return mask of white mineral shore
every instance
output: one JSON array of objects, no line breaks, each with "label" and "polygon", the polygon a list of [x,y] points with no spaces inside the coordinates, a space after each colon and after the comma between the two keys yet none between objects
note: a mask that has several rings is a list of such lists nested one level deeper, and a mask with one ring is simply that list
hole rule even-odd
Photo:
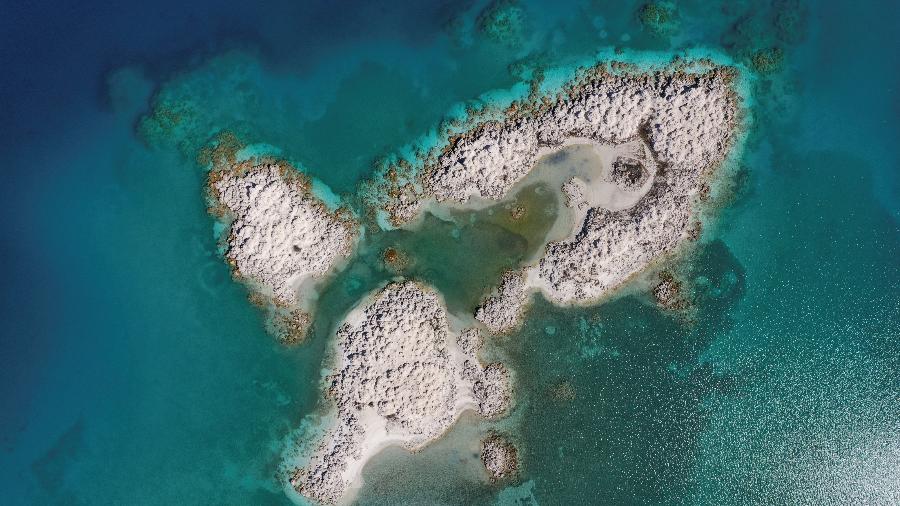
[{"label": "white mineral shore", "polygon": [[510,402],[508,372],[499,362],[482,366],[476,355],[482,339],[475,328],[454,332],[442,299],[434,291],[414,282],[391,284],[362,302],[350,312],[337,331],[335,371],[328,379],[327,393],[336,406],[335,426],[329,429],[304,466],[290,470],[290,483],[297,492],[313,501],[331,504],[345,499],[359,483],[362,469],[367,461],[388,445],[399,445],[411,451],[419,450],[445,433],[465,409],[472,409],[487,417],[499,416],[507,410]]},{"label": "white mineral shore", "polygon": [[336,266],[341,259],[349,256],[357,236],[356,225],[353,220],[339,212],[332,212],[319,198],[312,194],[309,181],[293,168],[281,163],[263,163],[256,165],[247,162],[212,172],[209,181],[209,190],[214,203],[213,209],[220,209],[223,218],[231,220],[226,257],[237,276],[247,279],[263,294],[272,297],[277,304],[308,309],[301,286],[322,277]]},{"label": "white mineral shore", "polygon": [[481,205],[484,200],[497,201],[508,197],[521,182],[538,176],[530,174],[545,159],[573,146],[593,147],[601,161],[593,173],[576,173],[558,185],[559,176],[543,174],[563,192],[570,219],[565,236],[551,239],[541,257],[518,273],[504,277],[494,298],[485,301],[476,316],[493,333],[514,329],[531,292],[538,290],[551,302],[562,305],[593,303],[605,296],[677,246],[699,229],[698,210],[711,176],[727,156],[736,136],[739,108],[735,85],[736,69],[701,61],[698,67],[678,66],[662,71],[643,72],[618,66],[612,72],[603,64],[587,71],[555,98],[518,105],[507,112],[504,120],[473,121],[473,127],[452,140],[441,152],[426,158],[426,165],[419,174],[422,191],[413,198],[407,192],[384,207],[398,225],[411,220],[423,209],[436,205]]}]

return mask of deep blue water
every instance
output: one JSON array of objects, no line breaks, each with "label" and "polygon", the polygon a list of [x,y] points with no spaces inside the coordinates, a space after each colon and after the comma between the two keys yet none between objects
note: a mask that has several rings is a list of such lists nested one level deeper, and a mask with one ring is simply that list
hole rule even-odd
[{"label": "deep blue water", "polygon": [[[373,470],[362,498],[373,503],[491,501],[530,490],[541,504],[588,502],[655,504],[900,503],[900,127],[899,14],[892,2],[774,2],[759,3],[678,2],[681,22],[672,37],[654,37],[640,27],[637,2],[567,2],[559,8],[528,1],[521,42],[494,42],[471,29],[485,2],[346,3],[314,2],[183,4],[5,3],[0,18],[2,160],[0,260],[6,277],[0,299],[0,487],[8,504],[288,504],[274,478],[285,438],[314,406],[327,324],[304,347],[284,348],[264,332],[263,319],[221,261],[202,197],[203,176],[191,154],[221,128],[238,132],[246,141],[271,143],[338,192],[351,194],[376,160],[429,131],[457,103],[521,81],[515,63],[566,64],[613,45],[634,51],[713,47],[746,64],[751,52],[775,46],[784,49],[784,69],[756,80],[743,187],[686,268],[698,283],[699,322],[688,327],[634,295],[586,310],[563,310],[538,303],[522,334],[506,345],[521,384],[523,484],[518,490],[476,489],[439,446],[414,457],[394,456]],[[161,97],[191,106],[190,129],[152,140],[139,138],[137,124]],[[368,272],[351,272],[335,290],[333,313],[352,301]],[[563,382],[575,392],[574,402],[547,397]]]}]

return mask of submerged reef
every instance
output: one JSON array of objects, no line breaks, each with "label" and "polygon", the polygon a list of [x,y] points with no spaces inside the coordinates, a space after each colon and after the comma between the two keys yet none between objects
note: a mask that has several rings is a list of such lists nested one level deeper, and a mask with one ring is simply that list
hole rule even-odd
[{"label": "submerged reef", "polygon": [[807,36],[809,14],[808,9],[801,0],[773,0],[772,2],[752,3],[731,6],[738,14],[732,29],[722,35],[722,43],[730,52],[743,61],[754,71],[763,76],[781,71],[790,54],[790,49]]},{"label": "submerged reef", "polygon": [[638,14],[639,19],[642,25],[651,33],[658,36],[666,36],[671,35],[678,30],[679,24],[679,20],[676,6],[674,2],[666,1],[660,1],[658,2],[650,2],[644,5],[639,9]]},{"label": "submerged reef", "polygon": [[341,499],[358,480],[364,464],[387,445],[399,445],[411,451],[420,449],[446,432],[465,409],[472,409],[487,417],[499,417],[508,407],[510,398],[507,370],[498,362],[482,367],[476,356],[481,341],[475,329],[457,332],[452,329],[442,299],[433,290],[413,282],[391,283],[365,300],[349,313],[337,331],[335,372],[326,379],[328,397],[334,400],[337,415],[335,425],[329,429],[304,464],[289,470],[291,486],[301,495],[322,503],[334,503]]},{"label": "submerged reef", "polygon": [[755,52],[751,57],[751,63],[754,70],[761,74],[771,74],[778,71],[783,67],[784,59],[784,53],[779,47],[762,49]]}]

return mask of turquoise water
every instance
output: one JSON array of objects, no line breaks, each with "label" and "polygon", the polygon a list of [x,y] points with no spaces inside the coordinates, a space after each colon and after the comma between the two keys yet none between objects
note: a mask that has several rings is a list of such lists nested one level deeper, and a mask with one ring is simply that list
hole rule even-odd
[{"label": "turquoise water", "polygon": [[[682,1],[672,22],[654,31],[640,23],[639,2],[522,3],[522,27],[479,32],[485,2],[375,6],[370,4],[166,7],[15,7],[3,23],[5,74],[2,80],[4,182],[0,206],[6,219],[0,252],[7,277],[0,303],[4,325],[0,354],[0,480],[6,504],[290,504],[275,476],[290,434],[319,403],[320,368],[334,324],[362,295],[398,273],[428,281],[445,291],[453,310],[468,309],[501,270],[529,254],[542,225],[524,230],[483,217],[430,221],[419,234],[370,231],[362,252],[323,292],[313,334],[301,347],[283,347],[264,331],[264,315],[248,303],[246,290],[232,280],[217,251],[213,223],[203,201],[204,172],[195,163],[196,151],[223,130],[276,149],[349,201],[383,158],[428,135],[466,101],[507,96],[538,68],[562,66],[615,52],[713,50],[763,72],[754,80],[752,117],[737,195],[681,268],[694,283],[697,313],[691,322],[660,311],[641,293],[619,297],[595,308],[559,309],[537,299],[521,333],[488,343],[517,374],[516,408],[509,420],[498,423],[519,445],[523,469],[518,481],[491,486],[477,473],[471,441],[486,428],[466,419],[441,442],[414,456],[391,450],[368,466],[361,503],[491,504],[529,497],[541,504],[604,503],[649,504],[895,504],[900,502],[900,196],[898,129],[897,12],[890,3],[713,2]],[[411,262],[399,270],[383,264],[384,248],[397,247]],[[468,247],[490,252],[491,261],[454,254]]]}]

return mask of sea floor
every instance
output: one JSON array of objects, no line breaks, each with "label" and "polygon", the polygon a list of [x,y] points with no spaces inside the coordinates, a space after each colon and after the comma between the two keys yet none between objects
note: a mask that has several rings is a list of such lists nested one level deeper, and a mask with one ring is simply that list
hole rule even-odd
[{"label": "sea floor", "polygon": [[[5,74],[0,80],[0,109],[4,112],[1,258],[7,278],[0,296],[0,486],[7,504],[291,504],[278,475],[286,447],[305,416],[323,409],[319,380],[336,323],[364,294],[397,275],[420,279],[439,288],[453,313],[469,313],[503,272],[535,254],[556,217],[555,193],[528,186],[516,198],[538,212],[510,221],[507,207],[427,217],[417,230],[380,231],[370,225],[358,254],[321,290],[312,335],[300,346],[285,347],[265,331],[264,313],[247,302],[248,290],[230,278],[203,195],[205,176],[196,152],[226,130],[262,152],[284,156],[350,203],[383,158],[434,138],[436,125],[473,104],[500,102],[523,92],[537,71],[608,56],[660,59],[711,52],[745,66],[752,75],[747,139],[730,195],[693,252],[675,265],[690,281],[695,308],[690,319],[662,311],[637,289],[590,308],[558,308],[537,297],[521,332],[489,340],[490,353],[505,360],[515,376],[515,406],[509,419],[487,423],[467,414],[444,438],[416,455],[389,448],[365,467],[361,504],[897,504],[900,500],[900,167],[896,10],[890,2],[683,2],[655,3],[662,11],[642,11],[643,2],[411,2],[405,5],[307,3],[168,6],[16,5],[0,24]],[[478,464],[477,439],[491,428],[506,431],[518,446],[523,470],[515,479],[491,485]],[[389,247],[406,263],[384,262]]]}]

